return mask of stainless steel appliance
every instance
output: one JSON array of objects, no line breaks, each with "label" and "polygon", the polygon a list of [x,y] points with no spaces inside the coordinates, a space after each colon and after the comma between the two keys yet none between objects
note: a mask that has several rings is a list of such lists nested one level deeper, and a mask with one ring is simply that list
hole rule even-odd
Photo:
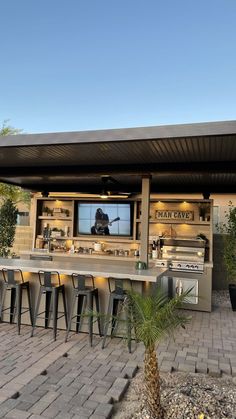
[{"label": "stainless steel appliance", "polygon": [[198,279],[173,277],[172,280],[173,291],[173,295],[180,295],[189,290],[192,290],[186,298],[186,303],[193,304],[198,304]]},{"label": "stainless steel appliance", "polygon": [[162,259],[157,259],[155,263],[157,267],[165,267],[172,271],[193,272],[203,273],[204,269],[205,247],[205,240],[199,239],[191,239],[179,238],[173,239],[164,238],[162,241]]},{"label": "stainless steel appliance", "polygon": [[[162,241],[162,258],[156,260],[156,267],[166,267],[171,273],[166,276],[162,277],[161,282],[163,288],[171,298],[176,295],[180,295],[184,292],[191,289],[190,293],[186,299],[186,303],[193,305],[197,305],[199,302],[199,290],[201,277],[196,277],[195,274],[204,274],[205,245],[205,240],[188,238],[164,238]],[[189,272],[189,277],[185,274]],[[192,278],[190,273],[194,274]],[[181,272],[184,275],[181,277]]]}]

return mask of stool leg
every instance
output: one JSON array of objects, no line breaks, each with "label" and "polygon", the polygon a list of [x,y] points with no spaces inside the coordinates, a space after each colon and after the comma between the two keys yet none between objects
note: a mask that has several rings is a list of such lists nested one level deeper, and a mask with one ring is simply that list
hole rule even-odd
[{"label": "stool leg", "polygon": [[20,335],[21,318],[22,304],[22,286],[19,284],[16,289],[16,305],[17,319],[17,323],[18,335]]},{"label": "stool leg", "polygon": [[29,283],[25,283],[25,285],[27,292],[28,301],[29,311],[31,324],[33,327],[33,315],[32,308],[31,299],[30,290]]},{"label": "stool leg", "polygon": [[73,316],[74,308],[77,296],[77,293],[74,289],[73,294],[71,306],[71,309],[70,314],[68,318],[68,323],[67,330],[65,338],[65,341],[66,343],[68,338],[69,332],[71,329],[71,325]]},{"label": "stool leg", "polygon": [[55,341],[56,339],[57,331],[57,327],[58,309],[58,298],[59,290],[58,288],[54,288],[52,289],[53,307],[53,335]]},{"label": "stool leg", "polygon": [[95,289],[94,292],[95,300],[96,310],[98,315],[97,319],[98,325],[99,335],[102,336],[101,320],[99,316],[100,314],[99,300],[98,289]]},{"label": "stool leg", "polygon": [[31,337],[33,337],[33,335],[36,325],[37,318],[39,310],[41,299],[43,291],[41,287],[40,288],[37,301],[35,312],[34,316],[32,329],[31,333]]},{"label": "stool leg", "polygon": [[65,317],[66,329],[68,326],[68,321],[67,308],[66,301],[65,290],[64,285],[62,285],[62,289],[61,289],[63,301],[63,304]]},{"label": "stool leg", "polygon": [[0,322],[2,322],[2,315],[4,302],[6,294],[7,289],[7,285],[5,282],[3,285],[1,300],[0,307]]},{"label": "stool leg", "polygon": [[91,292],[89,292],[87,296],[87,303],[89,314],[89,332],[90,346],[92,346],[93,328],[93,297]]},{"label": "stool leg", "polygon": [[45,303],[45,328],[47,329],[50,323],[51,315],[50,309],[51,305],[51,303],[52,291],[50,291],[46,290]]},{"label": "stool leg", "polygon": [[83,307],[84,297],[83,295],[78,295],[77,313],[76,326],[76,330],[77,334],[79,332],[81,317]]},{"label": "stool leg", "polygon": [[10,323],[12,324],[14,320],[15,314],[16,295],[16,290],[15,288],[11,288],[11,292],[10,305]]},{"label": "stool leg", "polygon": [[117,321],[117,317],[119,304],[119,300],[118,300],[114,298],[113,301],[112,314],[112,318],[111,325],[112,323],[111,330],[111,338],[114,331]]},{"label": "stool leg", "polygon": [[129,299],[126,303],[126,311],[127,327],[127,336],[128,348],[130,354],[131,352],[131,313],[132,315],[131,310]]},{"label": "stool leg", "polygon": [[106,317],[104,330],[103,334],[104,334],[102,345],[102,349],[104,349],[107,335],[109,325],[110,321],[111,314],[112,312],[113,300],[112,295],[110,295],[109,300],[107,312],[107,316]]}]

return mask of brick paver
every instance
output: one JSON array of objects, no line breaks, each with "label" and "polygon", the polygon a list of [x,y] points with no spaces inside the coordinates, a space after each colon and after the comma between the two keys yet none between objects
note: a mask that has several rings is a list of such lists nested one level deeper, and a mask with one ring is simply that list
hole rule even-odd
[{"label": "brick paver", "polygon": [[[17,419],[23,418],[36,419],[42,418],[73,419],[79,418],[104,419],[111,417],[113,403],[121,399],[137,369],[142,363],[144,351],[143,345],[133,342],[133,354],[128,354],[126,342],[116,338],[107,341],[107,347],[102,351],[101,346],[101,338],[94,336],[94,346],[90,348],[86,334],[76,335],[72,334],[68,342],[64,343],[65,331],[59,331],[57,342],[52,341],[51,330],[38,328],[35,336],[30,338],[30,326],[23,326],[20,337],[16,333],[15,326],[4,323],[0,325],[0,348],[1,352],[0,367],[0,418]],[[230,308],[224,307],[215,309],[212,313],[190,312],[192,319],[191,323],[184,329],[179,329],[175,336],[160,343],[158,347],[158,357],[160,369],[166,372],[178,370],[188,372],[207,373],[218,378],[221,374],[236,375],[236,317]]]}]

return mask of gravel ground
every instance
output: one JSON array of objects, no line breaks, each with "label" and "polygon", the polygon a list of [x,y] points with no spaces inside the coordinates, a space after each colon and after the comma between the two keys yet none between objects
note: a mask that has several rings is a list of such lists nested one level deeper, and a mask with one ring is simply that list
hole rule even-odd
[{"label": "gravel ground", "polygon": [[[214,378],[207,375],[199,374],[188,374],[179,372],[175,372],[170,374],[161,373],[161,402],[165,412],[165,419],[171,418],[180,419],[221,419],[225,418],[232,419],[236,419],[236,377],[224,376],[220,378]],[[123,400],[115,405],[113,417],[116,419],[151,419],[145,410],[142,399],[143,389],[143,374],[141,370],[131,382],[130,386]],[[230,307],[228,291],[215,291],[213,294],[213,307]]]},{"label": "gravel ground", "polygon": [[[161,399],[162,405],[165,411],[165,419],[169,418],[182,419],[221,419],[225,418],[232,419],[236,419],[236,379],[227,377],[223,378],[213,378],[206,375],[198,374],[188,374],[177,372],[169,374],[161,374]],[[143,393],[143,375],[140,371],[132,381],[127,393],[123,400],[115,405],[113,417],[116,419],[151,419],[144,409],[140,395]]]}]

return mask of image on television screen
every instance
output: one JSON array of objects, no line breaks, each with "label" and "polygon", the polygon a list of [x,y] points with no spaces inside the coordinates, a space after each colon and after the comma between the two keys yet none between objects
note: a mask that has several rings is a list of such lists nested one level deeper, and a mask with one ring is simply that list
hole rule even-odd
[{"label": "image on television screen", "polygon": [[108,203],[104,204],[100,202],[94,203],[90,203],[78,203],[78,234],[82,234],[89,235],[89,234],[96,235],[131,236],[131,203]]}]

